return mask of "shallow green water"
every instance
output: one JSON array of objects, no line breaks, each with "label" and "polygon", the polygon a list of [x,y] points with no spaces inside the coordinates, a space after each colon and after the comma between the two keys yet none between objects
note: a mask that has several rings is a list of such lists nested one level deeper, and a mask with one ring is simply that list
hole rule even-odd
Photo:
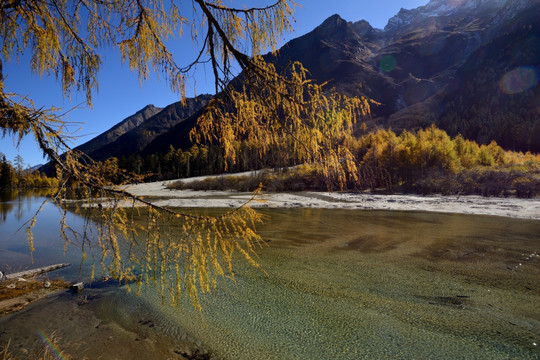
[{"label": "shallow green water", "polygon": [[[299,209],[265,210],[268,220],[259,230],[270,246],[259,249],[259,260],[264,272],[237,260],[235,281],[222,280],[214,293],[203,300],[203,319],[186,303],[180,312],[161,305],[161,298],[150,290],[138,300],[120,291],[110,292],[110,302],[102,300],[96,309],[101,317],[133,330],[128,320],[152,319],[155,331],[173,338],[195,340],[201,348],[209,350],[215,358],[232,359],[413,359],[479,359],[540,359],[540,325],[540,222],[496,217],[409,212]],[[58,225],[51,215],[43,221],[43,247],[37,247],[35,256],[46,263],[63,244],[55,244],[53,227]],[[26,242],[19,237],[3,237],[0,241],[0,267],[9,259],[19,259],[23,267]],[[0,223],[0,234],[8,234],[15,225],[14,217]],[[24,199],[22,207],[30,212],[34,202]]]},{"label": "shallow green water", "polygon": [[267,274],[237,263],[236,282],[226,282],[203,303],[205,326],[193,320],[195,314],[177,316],[168,310],[165,317],[174,319],[222,357],[232,359],[278,359],[439,358],[537,358],[540,354],[536,344],[540,338],[540,258],[540,222],[490,217],[396,212],[303,209],[305,210],[268,210],[269,220],[260,230],[271,246],[260,251],[260,262]]}]

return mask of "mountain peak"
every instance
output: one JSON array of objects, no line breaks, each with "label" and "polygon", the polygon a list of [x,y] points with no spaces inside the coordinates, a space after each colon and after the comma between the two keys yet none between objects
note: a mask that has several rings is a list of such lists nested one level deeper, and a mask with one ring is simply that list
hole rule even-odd
[{"label": "mountain peak", "polygon": [[147,105],[135,113],[136,114],[147,114],[152,113],[152,115],[162,110],[162,108],[159,108],[152,104],[149,104]]},{"label": "mountain peak", "polygon": [[317,31],[325,33],[332,32],[347,25],[347,21],[343,19],[340,15],[336,14],[334,14],[326,19],[323,23],[316,28]]},{"label": "mountain peak", "polygon": [[329,25],[330,24],[338,24],[342,21],[345,21],[340,15],[336,13],[328,17],[321,25],[322,26],[326,25],[325,24]]}]

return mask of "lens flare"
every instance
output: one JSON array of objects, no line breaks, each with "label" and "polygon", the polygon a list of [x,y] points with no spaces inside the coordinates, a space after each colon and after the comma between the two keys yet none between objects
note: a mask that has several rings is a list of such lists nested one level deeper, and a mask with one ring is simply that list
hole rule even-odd
[{"label": "lens flare", "polygon": [[514,94],[522,92],[527,90],[535,86],[538,82],[538,72],[536,68],[529,66],[522,66],[524,67],[519,67],[507,73],[500,79],[499,83],[499,87],[501,91],[507,94]]},{"label": "lens flare", "polygon": [[394,56],[390,55],[385,55],[387,56],[382,57],[379,62],[379,67],[382,71],[387,72],[389,72],[395,69],[397,62],[396,58]]},{"label": "lens flare", "polygon": [[59,360],[65,360],[65,359],[62,353],[56,347],[54,343],[50,340],[48,336],[44,334],[41,330],[38,330],[37,332],[43,343],[48,347],[50,352]]}]

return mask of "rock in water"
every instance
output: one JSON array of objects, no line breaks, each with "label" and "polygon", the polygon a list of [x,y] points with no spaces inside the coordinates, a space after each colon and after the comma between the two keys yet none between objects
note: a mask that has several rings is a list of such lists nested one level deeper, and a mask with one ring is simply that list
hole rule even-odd
[{"label": "rock in water", "polygon": [[2,271],[0,269],[0,282],[4,280],[4,275]]},{"label": "rock in water", "polygon": [[74,284],[70,287],[72,288],[74,293],[79,293],[83,291],[84,289],[84,284],[83,282],[79,282],[79,283]]}]

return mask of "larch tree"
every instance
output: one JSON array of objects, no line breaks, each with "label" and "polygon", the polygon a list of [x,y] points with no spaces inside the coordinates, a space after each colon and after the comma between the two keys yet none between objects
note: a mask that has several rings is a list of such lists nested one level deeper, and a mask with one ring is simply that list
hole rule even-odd
[{"label": "larch tree", "polygon": [[19,154],[14,158],[14,165],[18,176],[21,177],[23,174],[24,165],[25,165],[23,157]]},{"label": "larch tree", "polygon": [[[14,61],[21,54],[31,54],[30,70],[38,75],[55,74],[66,97],[73,91],[83,92],[90,107],[104,50],[117,47],[123,59],[142,81],[158,73],[183,100],[186,95],[186,82],[201,63],[210,64],[215,80],[216,96],[200,119],[191,137],[196,141],[206,140],[221,144],[228,164],[236,162],[234,142],[240,140],[257,143],[261,156],[272,147],[294,152],[297,162],[319,163],[321,174],[339,179],[340,184],[359,179],[354,157],[344,144],[352,135],[354,122],[369,111],[368,100],[331,94],[309,80],[307,71],[296,62],[281,70],[263,60],[263,53],[276,50],[283,33],[290,30],[294,4],[291,0],[275,0],[261,7],[233,7],[220,0],[76,0],[2,0],[0,4],[0,32],[1,62]],[[233,273],[231,261],[237,252],[254,265],[253,254],[261,239],[254,229],[261,216],[246,205],[218,217],[199,216],[157,206],[108,182],[107,175],[125,176],[124,181],[133,181],[133,177],[121,173],[114,161],[96,163],[82,154],[71,150],[67,144],[70,135],[57,108],[37,109],[29,98],[11,93],[4,87],[4,76],[0,61],[0,125],[4,134],[18,137],[33,136],[44,154],[56,164],[60,187],[51,199],[59,204],[63,214],[60,230],[67,244],[74,243],[81,247],[84,259],[89,253],[110,274],[119,279],[135,279],[139,285],[148,282],[159,288],[163,296],[177,305],[180,294],[186,290],[196,305],[199,293],[210,291],[219,276]],[[185,31],[200,48],[195,59],[179,59],[167,47],[173,40],[185,35]],[[92,218],[81,232],[71,228],[65,219],[68,209]],[[68,206],[65,200],[71,190],[82,200]],[[28,239],[32,250],[34,217],[28,223]],[[138,214],[145,214],[144,222],[134,221]]]}]

